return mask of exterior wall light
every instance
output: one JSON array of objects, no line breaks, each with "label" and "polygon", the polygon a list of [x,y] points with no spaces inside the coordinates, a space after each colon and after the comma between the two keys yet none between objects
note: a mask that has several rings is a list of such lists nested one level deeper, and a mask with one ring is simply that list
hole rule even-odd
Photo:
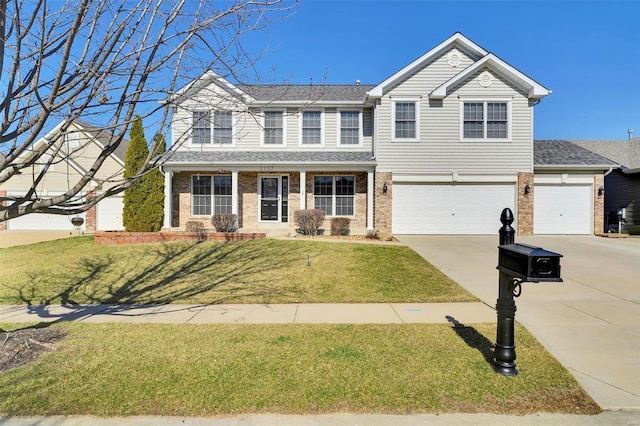
[{"label": "exterior wall light", "polygon": [[382,189],[383,193],[383,194],[387,194],[388,188],[386,181],[383,185]]},{"label": "exterior wall light", "polygon": [[531,188],[527,183],[524,188],[524,194],[526,195],[530,194],[531,190]]},{"label": "exterior wall light", "polygon": [[605,192],[605,188],[601,186],[601,187],[598,188],[598,196],[603,196],[604,192]]}]

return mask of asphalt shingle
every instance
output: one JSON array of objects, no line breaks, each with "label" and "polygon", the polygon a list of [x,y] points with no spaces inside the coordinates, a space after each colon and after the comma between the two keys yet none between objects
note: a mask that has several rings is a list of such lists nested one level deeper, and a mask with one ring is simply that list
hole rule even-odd
[{"label": "asphalt shingle", "polygon": [[566,140],[536,140],[533,145],[534,149],[534,165],[542,166],[543,165],[582,165],[586,166],[603,165],[607,165],[614,166],[618,164],[591,151],[574,144]]}]

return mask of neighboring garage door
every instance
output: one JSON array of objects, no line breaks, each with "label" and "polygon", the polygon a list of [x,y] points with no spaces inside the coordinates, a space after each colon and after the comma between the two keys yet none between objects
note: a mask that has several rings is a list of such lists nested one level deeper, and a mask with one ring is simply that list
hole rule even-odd
[{"label": "neighboring garage door", "polygon": [[591,185],[549,185],[537,184],[534,191],[534,234],[591,234],[592,214],[592,194]]},{"label": "neighboring garage door", "polygon": [[392,210],[393,234],[496,234],[501,225],[499,220],[502,210],[507,207],[515,211],[515,184],[419,184],[393,183],[393,206]]},{"label": "neighboring garage door", "polygon": [[[70,216],[46,214],[40,214],[32,213],[8,221],[8,230],[65,230],[72,231],[76,229],[71,223],[71,217],[79,216],[85,219],[85,213],[82,214]],[[80,228],[82,230],[86,229],[86,220]]]},{"label": "neighboring garage door", "polygon": [[123,215],[123,196],[112,196],[104,199],[99,202],[96,209],[97,213],[96,216],[96,226],[97,230],[124,230],[122,214]]}]

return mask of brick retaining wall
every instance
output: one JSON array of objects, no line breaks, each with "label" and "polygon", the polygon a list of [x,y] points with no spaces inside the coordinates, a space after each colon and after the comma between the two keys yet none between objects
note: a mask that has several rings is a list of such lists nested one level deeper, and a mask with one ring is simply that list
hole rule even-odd
[{"label": "brick retaining wall", "polygon": [[173,231],[163,231],[155,233],[115,231],[97,231],[94,233],[96,245],[122,245],[139,244],[159,242],[180,241],[246,241],[266,238],[266,233],[241,233],[197,232]]}]

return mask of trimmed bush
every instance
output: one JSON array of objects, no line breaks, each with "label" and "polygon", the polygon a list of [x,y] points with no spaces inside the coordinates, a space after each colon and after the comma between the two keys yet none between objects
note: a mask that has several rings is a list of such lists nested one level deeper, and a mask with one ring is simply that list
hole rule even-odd
[{"label": "trimmed bush", "polygon": [[349,235],[350,231],[350,219],[342,217],[331,218],[331,236],[345,236]]},{"label": "trimmed bush", "polygon": [[294,214],[294,221],[298,227],[298,231],[304,235],[309,235],[313,236],[318,235],[318,232],[322,225],[325,217],[324,211],[320,209],[307,209],[305,210],[297,210]]},{"label": "trimmed bush", "polygon": [[211,222],[217,232],[234,232],[237,228],[236,224],[237,222],[237,214],[217,214],[213,216]]},{"label": "trimmed bush", "polygon": [[197,221],[188,221],[185,226],[185,230],[188,232],[204,232],[205,228],[203,222]]}]

